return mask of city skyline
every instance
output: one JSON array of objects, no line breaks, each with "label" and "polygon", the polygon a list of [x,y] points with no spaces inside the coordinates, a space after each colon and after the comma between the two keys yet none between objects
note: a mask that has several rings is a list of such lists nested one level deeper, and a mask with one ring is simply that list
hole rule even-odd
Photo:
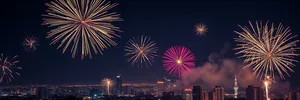
[{"label": "city skyline", "polygon": [[[274,22],[276,25],[282,22],[284,26],[290,26],[294,34],[300,34],[298,20],[299,14],[297,13],[299,10],[285,5],[296,5],[300,3],[249,2],[250,5],[256,5],[255,8],[247,8],[241,10],[246,3],[240,2],[180,2],[156,2],[112,1],[120,4],[112,10],[121,13],[121,17],[125,21],[116,23],[124,32],[117,33],[122,37],[114,39],[119,45],[107,49],[103,51],[103,55],[93,55],[93,59],[86,58],[82,60],[78,57],[73,59],[72,54],[68,50],[65,54],[61,54],[62,49],[56,49],[56,45],[49,45],[52,39],[46,39],[47,32],[51,29],[45,26],[41,26],[42,20],[41,14],[45,14],[46,7],[45,3],[51,0],[41,1],[30,0],[28,1],[4,1],[9,3],[2,8],[14,6],[10,11],[5,11],[5,13],[12,16],[1,16],[1,19],[5,19],[1,35],[0,44],[5,48],[0,50],[5,55],[11,57],[18,54],[18,60],[20,61],[17,65],[23,68],[17,71],[22,75],[16,77],[10,84],[14,85],[31,83],[32,84],[93,84],[100,83],[101,79],[108,78],[114,79],[117,74],[122,74],[125,83],[154,83],[164,77],[172,77],[163,69],[162,55],[168,48],[174,45],[181,45],[189,48],[196,58],[196,67],[203,66],[208,62],[212,62],[217,59],[235,59],[238,63],[242,63],[243,58],[236,58],[239,57],[233,54],[237,51],[231,50],[237,46],[233,38],[239,37],[233,30],[239,30],[238,24],[244,26],[248,25],[248,21],[253,21],[260,20]],[[140,68],[133,67],[130,63],[126,62],[124,47],[127,41],[134,37],[142,35],[151,36],[151,39],[157,43],[158,49],[157,56],[152,66]],[[39,43],[34,52],[26,52],[22,46],[22,41],[24,37],[33,35],[38,37]],[[291,87],[299,87],[300,80],[296,80],[299,75],[299,63],[295,63],[297,67],[294,67],[295,73],[291,73],[291,77],[288,77],[287,80]],[[196,23],[204,23],[208,28],[205,36],[196,36],[195,27]],[[195,9],[191,6],[197,6],[199,9]],[[267,9],[263,11],[257,9]],[[7,85],[5,82],[1,85]],[[200,9],[206,9],[208,10],[198,10]],[[176,7],[183,6],[180,8]]]}]

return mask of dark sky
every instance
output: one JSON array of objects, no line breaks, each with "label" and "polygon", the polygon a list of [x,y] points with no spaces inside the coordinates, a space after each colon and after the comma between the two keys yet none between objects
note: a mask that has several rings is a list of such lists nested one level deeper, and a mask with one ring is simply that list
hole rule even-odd
[{"label": "dark sky", "polygon": [[[93,59],[88,59],[80,60],[80,57],[73,59],[70,52],[62,53],[62,49],[56,49],[57,45],[49,45],[50,39],[45,38],[50,29],[41,25],[42,21],[41,14],[44,14],[47,8],[44,4],[51,0],[7,0],[1,4],[1,26],[0,43],[1,47],[0,52],[7,56],[19,55],[18,59],[21,61],[17,65],[23,68],[20,72],[22,76],[17,76],[15,80],[11,84],[26,84],[29,80],[34,84],[95,84],[105,77],[114,78],[119,73],[123,74],[125,82],[154,82],[161,79],[167,75],[162,66],[161,57],[165,50],[170,47],[176,45],[182,45],[190,49],[196,55],[197,61],[197,65],[200,65],[207,61],[209,54],[220,51],[224,46],[224,44],[230,44],[230,47],[225,56],[229,58],[236,58],[232,49],[236,45],[233,39],[238,35],[232,31],[239,30],[238,24],[243,26],[248,25],[248,21],[253,21],[260,20],[273,22],[277,24],[281,22],[286,26],[290,26],[293,33],[300,34],[300,21],[299,8],[300,2],[292,2],[288,3],[282,2],[273,3],[269,2],[194,2],[171,2],[165,1],[155,2],[151,0],[144,1],[116,0],[112,1],[121,4],[112,10],[121,13],[121,17],[126,21],[115,23],[125,32],[117,33],[123,37],[115,40],[120,44],[118,46],[109,48],[104,51],[104,55],[93,55]],[[159,48],[158,56],[154,65],[148,68],[135,68],[125,61],[124,54],[124,45],[131,37],[135,36],[144,35],[150,36],[157,44]],[[35,52],[29,53],[25,51],[21,44],[26,35],[35,35],[39,37],[40,45]],[[194,25],[198,23],[205,23],[208,27],[208,34],[204,37],[195,36]],[[300,73],[299,63],[289,80],[293,86],[300,83],[297,79]]]}]

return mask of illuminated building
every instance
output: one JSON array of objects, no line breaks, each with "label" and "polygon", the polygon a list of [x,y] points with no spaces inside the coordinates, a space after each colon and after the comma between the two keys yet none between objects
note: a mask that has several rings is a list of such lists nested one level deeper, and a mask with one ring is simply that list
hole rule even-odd
[{"label": "illuminated building", "polygon": [[217,100],[217,93],[214,91],[210,91],[209,93],[208,91],[208,96],[209,100]]},{"label": "illuminated building", "polygon": [[157,81],[157,96],[162,96],[162,92],[163,93],[165,89],[165,85],[163,81]]},{"label": "illuminated building", "polygon": [[296,92],[296,99],[299,100],[300,100],[300,92]]},{"label": "illuminated building", "polygon": [[185,100],[192,100],[192,89],[188,88],[187,88],[183,90],[183,93],[182,98]]},{"label": "illuminated building", "polygon": [[30,91],[31,96],[32,95],[36,95],[37,88],[31,88]]},{"label": "illuminated building", "polygon": [[234,91],[234,98],[237,98],[238,94],[238,90],[239,88],[237,83],[237,79],[235,75],[234,89],[233,87]]},{"label": "illuminated building", "polygon": [[202,95],[202,100],[209,100],[209,96],[207,91],[204,91]]},{"label": "illuminated building", "polygon": [[254,87],[250,85],[246,88],[246,99],[249,100],[264,100],[263,97],[264,92],[263,91],[260,87]]},{"label": "illuminated building", "polygon": [[123,94],[122,87],[123,89],[122,84],[122,80],[123,82],[122,76],[120,73],[117,77],[116,86],[117,94],[119,95]]},{"label": "illuminated building", "polygon": [[217,100],[224,100],[224,94],[225,96],[224,89],[224,88],[220,86],[216,86],[214,89],[214,91],[215,91],[217,96]]},{"label": "illuminated building", "polygon": [[171,83],[171,79],[166,79],[168,78],[164,77],[165,88],[168,88],[166,89],[170,88],[172,84]]},{"label": "illuminated building", "polygon": [[290,91],[289,91],[287,96],[287,100],[300,100],[300,92]]},{"label": "illuminated building", "polygon": [[192,93],[192,99],[195,100],[201,100],[202,96],[202,90],[201,86],[197,85],[199,86],[193,86]]}]

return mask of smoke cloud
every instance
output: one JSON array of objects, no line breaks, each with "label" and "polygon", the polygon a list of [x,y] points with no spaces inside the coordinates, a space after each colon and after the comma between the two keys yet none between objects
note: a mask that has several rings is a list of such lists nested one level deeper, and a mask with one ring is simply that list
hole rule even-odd
[{"label": "smoke cloud", "polygon": [[[251,69],[247,68],[243,68],[243,63],[234,59],[223,58],[223,55],[227,52],[225,52],[224,48],[223,48],[220,53],[213,53],[209,55],[208,60],[208,61],[192,70],[188,75],[182,77],[181,80],[177,80],[175,84],[176,84],[177,87],[170,90],[177,89],[190,88],[194,85],[197,84],[201,85],[202,88],[211,90],[214,87],[218,85],[224,87],[225,89],[229,88],[233,88],[235,76],[237,77],[238,86],[241,88],[245,88],[249,85],[253,85],[258,87],[262,87],[262,81],[257,78],[256,77]],[[287,92],[289,88],[289,83],[276,80],[276,83],[273,83],[271,87],[271,92],[274,91],[278,91],[282,92],[285,91]],[[229,49],[228,45],[225,45],[225,49]],[[274,79],[278,79],[280,78],[276,78]]]},{"label": "smoke cloud", "polygon": [[180,86],[187,87],[192,86],[196,84],[200,84],[203,88],[207,88],[210,89],[215,86],[219,85],[224,87],[225,88],[229,88],[233,87],[234,83],[234,80],[235,76],[237,77],[239,86],[242,87],[246,87],[249,85],[258,85],[258,83],[252,73],[249,69],[242,69],[242,66],[234,60],[232,59],[225,59],[221,60],[217,60],[219,61],[218,63],[214,63],[208,62],[203,65],[192,70],[187,76],[183,76],[181,80],[182,81],[177,81],[179,85]]}]

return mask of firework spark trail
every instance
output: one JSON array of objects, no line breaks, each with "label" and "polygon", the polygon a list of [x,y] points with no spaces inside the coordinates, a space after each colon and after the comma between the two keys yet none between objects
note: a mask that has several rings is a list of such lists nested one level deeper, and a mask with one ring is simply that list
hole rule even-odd
[{"label": "firework spark trail", "polygon": [[0,62],[0,69],[1,67],[0,76],[0,83],[2,83],[5,79],[7,82],[8,83],[12,81],[13,78],[14,80],[14,74],[19,75],[20,75],[17,71],[16,73],[14,69],[21,69],[21,67],[16,67],[16,65],[19,61],[16,60],[17,56],[15,56],[12,58],[11,59],[7,57],[4,57],[2,53],[1,55]]},{"label": "firework spark trail", "polygon": [[106,85],[107,90],[107,94],[110,95],[110,87],[113,83],[113,80],[109,79],[110,78],[105,78],[105,80],[104,78],[102,82],[105,87]]},{"label": "firework spark trail", "polygon": [[295,46],[298,41],[299,40],[291,40],[297,36],[295,36],[291,34],[289,27],[285,28],[282,24],[279,24],[277,28],[275,28],[273,23],[270,27],[267,22],[264,26],[262,22],[261,21],[259,25],[258,21],[254,27],[250,21],[249,23],[251,27],[250,29],[246,27],[239,27],[244,31],[240,32],[235,31],[235,33],[239,34],[239,37],[234,40],[238,42],[236,50],[241,50],[236,53],[237,54],[242,54],[241,58],[245,58],[244,63],[246,64],[245,68],[252,67],[253,70],[255,75],[261,79],[264,76],[269,75],[274,78],[275,76],[275,72],[276,72],[280,75],[281,79],[285,79],[285,75],[289,76],[289,72],[295,72],[292,68],[296,65],[292,63],[295,62],[299,62],[293,58],[296,58],[294,57],[300,55],[295,53],[298,48],[299,50],[299,48]]},{"label": "firework spark trail", "polygon": [[128,57],[127,61],[131,63],[133,65],[131,66],[137,65],[137,67],[147,66],[148,68],[148,65],[152,65],[153,62],[154,64],[154,60],[157,55],[156,54],[158,50],[158,49],[155,42],[150,40],[152,39],[151,38],[146,36],[142,36],[140,37],[134,38],[130,40],[127,42],[127,46],[125,46],[125,53],[126,51],[125,57]]},{"label": "firework spark trail", "polygon": [[197,24],[195,27],[195,31],[196,31],[198,35],[202,36],[206,35],[206,33],[208,29],[206,25],[202,23],[201,24]]},{"label": "firework spark trail", "polygon": [[263,79],[263,83],[265,88],[266,100],[270,100],[269,95],[269,90],[272,83],[272,78],[271,80],[270,76],[266,76],[264,80]]},{"label": "firework spark trail", "polygon": [[30,52],[31,51],[35,51],[37,46],[39,45],[36,37],[32,36],[28,37],[30,36],[25,37],[25,39],[23,41],[22,45],[24,46],[25,50]]},{"label": "firework spark trail", "polygon": [[55,29],[51,30],[48,34],[47,38],[53,38],[51,44],[55,44],[60,41],[60,45],[56,49],[63,47],[63,53],[69,48],[71,47],[72,57],[74,58],[77,52],[81,52],[81,60],[86,56],[92,57],[91,53],[93,49],[95,54],[102,53],[103,50],[111,46],[115,46],[118,44],[111,39],[117,37],[121,37],[114,32],[116,31],[120,31],[119,28],[112,25],[111,22],[122,21],[119,17],[121,15],[114,12],[109,14],[108,11],[118,5],[117,3],[109,4],[111,3],[104,0],[56,0],[45,4],[50,8],[46,12],[48,13],[41,16],[45,17],[42,25],[47,25],[50,27],[55,27]]},{"label": "firework spark trail", "polygon": [[169,74],[180,78],[181,77],[187,75],[191,70],[191,69],[195,67],[195,61],[196,61],[195,57],[191,52],[190,50],[184,47],[180,46],[175,46],[170,48],[164,53],[163,60],[163,66],[165,69]]}]

